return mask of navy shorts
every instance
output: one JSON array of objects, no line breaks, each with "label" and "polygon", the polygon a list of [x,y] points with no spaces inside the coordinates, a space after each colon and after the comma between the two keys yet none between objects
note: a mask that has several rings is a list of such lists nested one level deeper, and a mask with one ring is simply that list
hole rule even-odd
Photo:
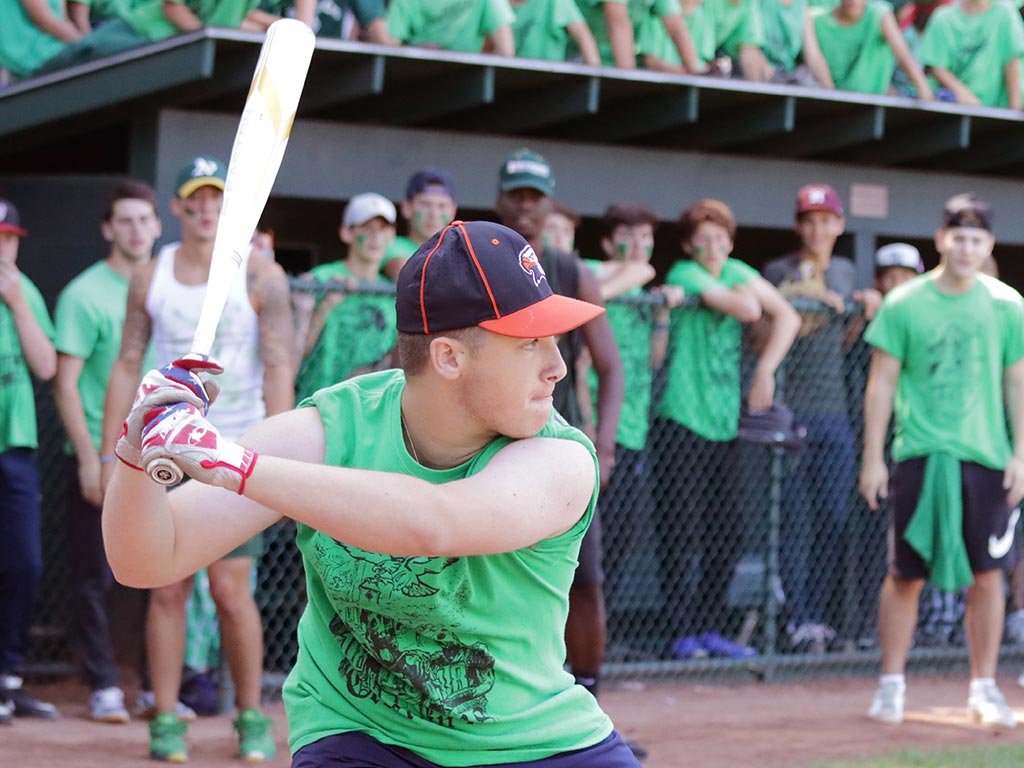
[{"label": "navy shorts", "polygon": [[[403,748],[386,745],[359,731],[328,736],[300,749],[292,758],[291,768],[443,768]],[[640,764],[617,732],[613,731],[608,737],[594,746],[534,761],[500,764],[507,768],[639,768]]]},{"label": "navy shorts", "polygon": [[573,586],[603,584],[605,579],[603,564],[602,526],[600,516],[600,505],[595,507],[591,523],[582,540],[578,557],[578,565],[574,574]]},{"label": "navy shorts", "polygon": [[[1006,502],[1006,492],[1002,485],[1004,472],[963,460],[961,467],[963,510],[962,533],[972,572],[979,573],[1007,568],[1014,564],[1017,549],[1013,544],[1019,509],[1011,510]],[[926,458],[915,458],[898,463],[893,470],[890,502],[892,517],[889,532],[889,572],[897,578],[915,579],[928,578],[928,570],[923,560],[904,538],[904,533],[916,509],[924,477]]]}]

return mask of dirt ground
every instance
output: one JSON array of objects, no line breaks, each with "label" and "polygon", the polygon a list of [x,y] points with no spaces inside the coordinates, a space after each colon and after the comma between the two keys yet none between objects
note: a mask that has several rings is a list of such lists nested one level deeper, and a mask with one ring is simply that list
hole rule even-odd
[{"label": "dirt ground", "polygon": [[[609,687],[601,701],[621,732],[650,750],[645,768],[798,768],[829,759],[889,753],[912,747],[933,749],[1024,741],[1024,725],[1013,731],[993,731],[970,724],[965,716],[966,678],[923,677],[909,680],[907,722],[897,727],[876,725],[864,716],[875,682],[870,679],[822,679],[802,684],[701,685],[687,684]],[[85,688],[67,684],[33,687],[35,692],[60,704],[64,717],[56,722],[18,720],[13,726],[0,726],[0,764],[14,768],[49,768],[54,765],[72,765],[84,768],[116,768],[145,764],[148,742],[145,722],[134,722],[126,726],[93,724],[86,719]],[[192,766],[237,767],[229,716],[201,719],[188,728]],[[285,746],[286,728],[283,707],[277,702],[266,709],[274,718],[282,752],[271,765],[288,766]],[[1024,721],[1024,692],[1011,677],[998,680],[1010,704]]]}]

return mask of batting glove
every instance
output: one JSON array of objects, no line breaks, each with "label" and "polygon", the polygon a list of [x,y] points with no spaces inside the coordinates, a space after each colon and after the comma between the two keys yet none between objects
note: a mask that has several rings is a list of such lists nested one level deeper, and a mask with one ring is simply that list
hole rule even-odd
[{"label": "batting glove", "polygon": [[205,484],[222,487],[242,495],[246,481],[253,471],[258,455],[255,451],[233,442],[224,440],[216,428],[206,420],[198,408],[190,403],[179,402],[149,411],[142,438],[141,465],[147,466],[156,459],[169,459],[191,478]]},{"label": "batting glove", "polygon": [[219,386],[214,382],[201,379],[199,373],[218,374],[223,372],[223,367],[209,356],[190,354],[156,370],[150,370],[144,377],[137,391],[133,405],[123,425],[122,432],[115,447],[115,453],[122,462],[135,469],[141,469],[142,434],[147,422],[147,413],[156,407],[177,402],[185,402],[195,406],[205,415],[219,391]]}]

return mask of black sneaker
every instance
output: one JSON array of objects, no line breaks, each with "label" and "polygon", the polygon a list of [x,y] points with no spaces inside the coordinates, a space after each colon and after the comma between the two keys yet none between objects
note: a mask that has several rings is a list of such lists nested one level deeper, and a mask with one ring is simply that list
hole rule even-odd
[{"label": "black sneaker", "polygon": [[13,675],[0,677],[0,699],[5,698],[11,702],[14,717],[29,717],[43,719],[56,719],[61,715],[54,705],[37,699],[23,690],[21,678]]}]

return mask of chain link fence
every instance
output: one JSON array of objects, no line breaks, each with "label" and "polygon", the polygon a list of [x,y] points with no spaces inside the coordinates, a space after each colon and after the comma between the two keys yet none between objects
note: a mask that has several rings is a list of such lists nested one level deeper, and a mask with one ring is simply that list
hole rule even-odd
[{"label": "chain link fence", "polygon": [[[713,680],[837,673],[863,674],[877,671],[876,607],[878,590],[885,571],[887,512],[871,512],[857,495],[863,396],[871,350],[860,338],[864,323],[858,307],[840,315],[807,300],[795,300],[804,320],[800,334],[777,373],[776,399],[790,406],[804,439],[792,442],[794,431],[773,425],[748,439],[710,440],[658,412],[667,392],[668,364],[651,373],[647,435],[642,445],[619,446],[615,477],[601,501],[608,619],[607,679],[631,680],[679,677]],[[27,671],[37,674],[70,674],[74,669],[65,491],[76,480],[73,465],[63,457],[63,434],[48,386],[38,387],[45,570],[37,604]],[[271,685],[282,680],[296,658],[295,628],[305,602],[305,581],[291,523],[283,522],[267,531],[255,589],[265,629],[265,670]],[[959,627],[963,598],[928,589],[925,594],[911,665],[939,669],[964,663],[967,651]],[[624,357],[646,357],[645,343],[654,329],[652,299],[643,297],[610,304],[635,309],[648,327],[622,349]],[[753,372],[756,338],[747,328],[739,351],[739,386],[744,392]],[[351,284],[291,281],[294,293],[352,292]],[[701,396],[715,408],[715,397],[734,403],[737,393],[713,380],[701,382]],[[1024,646],[1009,632],[1002,653],[1003,660],[1024,661]],[[674,311],[673,327],[698,309],[690,299]],[[627,379],[627,401],[643,400]],[[137,657],[131,648],[120,655],[130,663]],[[126,634],[141,641],[140,626]],[[1008,598],[1008,614],[1021,607]],[[374,288],[354,292],[380,296]]]}]

